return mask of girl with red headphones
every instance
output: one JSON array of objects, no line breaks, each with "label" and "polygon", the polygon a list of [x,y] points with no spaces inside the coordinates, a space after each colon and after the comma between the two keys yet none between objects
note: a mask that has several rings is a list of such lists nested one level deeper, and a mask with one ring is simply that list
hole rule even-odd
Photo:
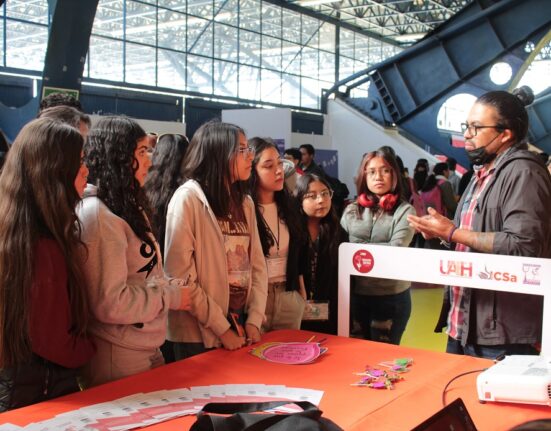
[{"label": "girl with red headphones", "polygon": [[[389,147],[382,147],[377,150],[366,154],[363,158],[356,178],[357,200],[346,208],[341,220],[341,225],[349,235],[350,242],[407,247],[411,241],[414,233],[407,220],[407,214],[415,214],[414,208],[402,198],[400,175],[393,150]],[[364,338],[369,340],[399,344],[411,313],[410,283],[405,281],[391,280],[362,277],[354,277],[351,295],[351,310],[352,318],[359,323]]]}]

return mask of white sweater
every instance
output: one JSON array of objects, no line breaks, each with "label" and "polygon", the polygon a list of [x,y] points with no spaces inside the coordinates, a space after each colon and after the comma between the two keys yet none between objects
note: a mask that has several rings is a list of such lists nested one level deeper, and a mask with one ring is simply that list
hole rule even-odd
[{"label": "white sweater", "polygon": [[160,253],[156,242],[153,250],[137,236],[125,220],[115,215],[96,195],[97,188],[89,184],[86,188],[83,201],[77,208],[77,213],[82,225],[82,238],[88,251],[82,254],[82,267],[94,319],[91,326],[91,332],[96,336],[109,342],[126,348],[147,350],[158,347],[165,341],[168,308],[180,308],[181,295],[178,287],[169,285],[162,272]]},{"label": "white sweater", "polygon": [[[168,339],[175,342],[203,342],[206,348],[221,346],[219,337],[231,327],[226,318],[229,304],[229,292],[228,273],[224,238],[217,221],[199,184],[193,180],[189,180],[176,190],[168,206],[165,242],[165,270],[168,276],[185,279],[189,278],[189,283],[191,302],[191,312],[171,311],[169,315],[169,324]],[[252,199],[248,197],[244,203],[244,211],[250,232],[250,250],[251,274],[245,309],[248,323],[260,328],[263,322],[267,295],[267,269],[260,242]]]}]

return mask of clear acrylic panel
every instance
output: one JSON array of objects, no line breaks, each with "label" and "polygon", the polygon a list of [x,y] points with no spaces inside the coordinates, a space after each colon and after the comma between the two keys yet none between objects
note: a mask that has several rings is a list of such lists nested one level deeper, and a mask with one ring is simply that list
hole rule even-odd
[{"label": "clear acrylic panel", "polygon": [[126,71],[125,78],[125,82],[151,86],[156,86],[156,48],[147,46],[139,45],[131,43],[126,43],[126,58],[125,67]]},{"label": "clear acrylic panel", "polygon": [[177,89],[182,91],[186,90],[185,80],[186,70],[186,54],[162,49],[158,49],[158,61],[157,65],[158,71],[158,86],[163,87]]},{"label": "clear acrylic panel", "polygon": [[320,88],[318,80],[302,77],[301,84],[301,106],[307,108],[319,109],[320,93]]},{"label": "clear acrylic panel", "polygon": [[283,41],[282,52],[282,71],[286,73],[296,74],[299,75],[301,66],[301,46],[290,42]]},{"label": "clear acrylic panel", "polygon": [[281,39],[279,39],[267,36],[262,36],[262,66],[273,69],[280,70],[281,68],[281,53],[282,43]]},{"label": "clear acrylic panel", "polygon": [[209,20],[213,18],[213,4],[212,0],[187,0],[187,13],[194,16],[209,19]]},{"label": "clear acrylic panel", "polygon": [[272,71],[271,70],[261,69],[261,100],[267,102],[281,104],[281,73]]},{"label": "clear acrylic panel", "polygon": [[93,25],[92,34],[97,35],[101,35],[121,39],[124,37],[124,31],[123,27],[124,23],[124,0],[100,0],[97,8]]},{"label": "clear acrylic panel", "polygon": [[157,20],[156,7],[137,2],[130,0],[126,0],[126,39],[130,41],[137,42],[154,46],[156,43],[156,24]]},{"label": "clear acrylic panel", "polygon": [[180,51],[186,51],[186,16],[185,14],[163,9],[159,9],[158,14],[158,46],[161,47],[174,49]]},{"label": "clear acrylic panel", "polygon": [[191,53],[212,57],[213,53],[212,36],[213,38],[213,22],[199,18],[189,17],[188,20],[187,40],[188,46],[187,50]]},{"label": "clear acrylic panel", "polygon": [[302,17],[302,44],[307,45],[311,47],[318,48],[319,44],[319,33],[321,21],[304,15]]},{"label": "clear acrylic panel", "polygon": [[302,51],[301,71],[301,75],[316,79],[318,79],[319,67],[319,51],[315,49],[304,47]]},{"label": "clear acrylic panel", "polygon": [[262,5],[262,32],[263,34],[279,38],[281,38],[282,33],[281,28],[281,14],[282,8],[263,2]]},{"label": "clear acrylic panel", "polygon": [[212,94],[212,59],[208,58],[191,55],[188,55],[187,60],[187,90],[209,94]]},{"label": "clear acrylic panel", "polygon": [[92,36],[90,39],[89,58],[90,66],[90,78],[110,80],[111,81],[123,81],[123,41],[116,41],[102,37]]},{"label": "clear acrylic panel", "polygon": [[215,21],[233,25],[236,26],[238,21],[238,0],[214,0],[214,19]]},{"label": "clear acrylic panel", "polygon": [[44,68],[44,62],[48,39],[48,29],[46,26],[37,24],[26,24],[8,19],[6,23],[6,45],[8,48],[6,54],[6,67],[18,68],[32,70],[38,70],[42,71]]},{"label": "clear acrylic panel", "polygon": [[321,51],[319,53],[320,58],[319,59],[319,79],[323,81],[329,82],[333,84],[335,81],[335,54]]},{"label": "clear acrylic panel", "polygon": [[243,65],[239,65],[239,92],[238,96],[242,99],[255,100],[260,100],[260,69],[258,68]]},{"label": "clear acrylic panel", "polygon": [[48,0],[35,0],[31,1],[27,0],[8,0],[1,8],[3,13],[4,5],[6,8],[6,17],[27,21],[33,23],[48,24]]},{"label": "clear acrylic panel", "polygon": [[216,60],[214,60],[214,95],[237,97],[238,93],[238,64]]},{"label": "clear acrylic panel", "polygon": [[239,26],[242,28],[254,31],[260,32],[261,17],[260,0],[239,0],[239,15]]},{"label": "clear acrylic panel", "polygon": [[282,102],[284,105],[295,106],[300,107],[300,77],[283,73],[282,76]]},{"label": "clear acrylic panel", "polygon": [[260,51],[261,47],[260,42],[261,38],[259,34],[251,32],[244,30],[240,30],[239,33],[239,59],[240,63],[247,64],[255,66],[260,66]]},{"label": "clear acrylic panel", "polygon": [[238,61],[238,32],[237,28],[218,23],[214,23],[214,57],[220,59]]},{"label": "clear acrylic panel", "polygon": [[290,10],[282,9],[282,38],[287,41],[293,42],[297,44],[301,44],[301,15],[298,13]]},{"label": "clear acrylic panel", "polygon": [[332,24],[323,22],[319,31],[320,36],[319,39],[319,49],[333,53],[335,52],[336,26]]}]

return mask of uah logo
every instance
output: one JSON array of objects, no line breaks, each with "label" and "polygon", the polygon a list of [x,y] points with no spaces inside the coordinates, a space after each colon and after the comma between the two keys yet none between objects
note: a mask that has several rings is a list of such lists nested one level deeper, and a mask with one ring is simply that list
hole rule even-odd
[{"label": "uah logo", "polygon": [[471,262],[455,261],[448,261],[440,260],[440,273],[444,275],[458,277],[467,278],[471,278],[473,269]]}]

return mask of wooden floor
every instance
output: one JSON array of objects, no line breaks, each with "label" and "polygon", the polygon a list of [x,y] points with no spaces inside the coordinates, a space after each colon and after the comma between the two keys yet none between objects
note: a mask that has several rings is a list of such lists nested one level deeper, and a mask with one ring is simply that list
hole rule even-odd
[{"label": "wooden floor", "polygon": [[401,345],[435,351],[445,352],[447,336],[443,333],[438,334],[433,332],[440,312],[442,301],[442,287],[437,288],[412,288],[412,313],[405,332],[401,341]]}]

